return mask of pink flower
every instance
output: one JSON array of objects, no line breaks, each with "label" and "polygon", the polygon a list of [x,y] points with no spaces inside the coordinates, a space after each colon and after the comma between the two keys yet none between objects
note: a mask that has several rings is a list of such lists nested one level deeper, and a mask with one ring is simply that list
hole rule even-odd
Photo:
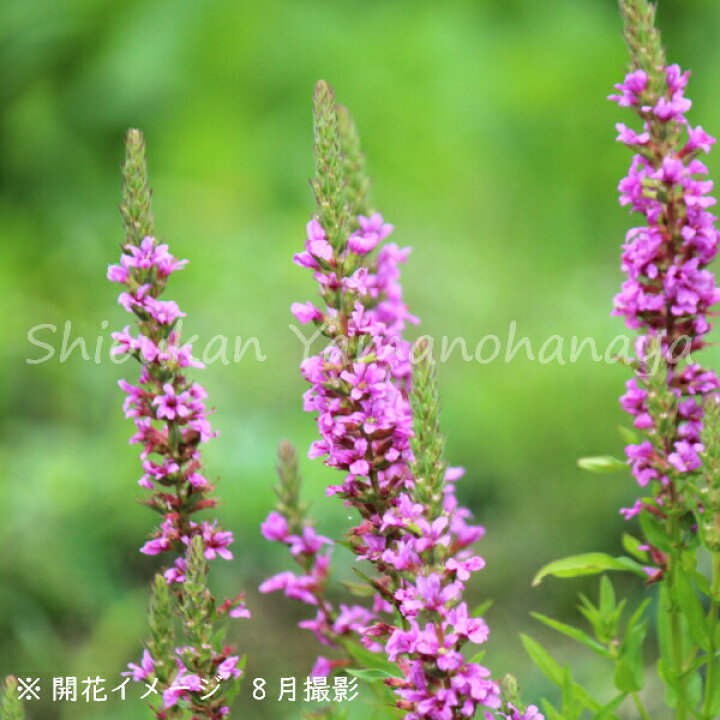
[{"label": "pink flower", "polygon": [[164,572],[165,579],[168,584],[177,583],[183,583],[185,580],[185,575],[187,568],[186,560],[182,557],[177,557],[173,566]]},{"label": "pink flower", "polygon": [[276,512],[271,512],[261,526],[261,530],[262,534],[267,540],[284,542],[287,538],[289,533],[287,520],[280,514]]},{"label": "pink flower", "polygon": [[236,667],[240,660],[239,656],[231,656],[218,665],[216,669],[217,677],[222,680],[227,680],[231,678],[239,678],[244,672]]},{"label": "pink flower", "polygon": [[308,253],[316,258],[327,262],[331,260],[333,256],[333,251],[331,246],[327,240],[323,229],[317,219],[313,219],[307,223],[307,234],[306,249]]},{"label": "pink flower", "polygon": [[310,673],[310,677],[328,677],[332,673],[333,667],[333,662],[322,656],[318,656]]},{"label": "pink flower", "polygon": [[447,569],[456,573],[458,580],[465,582],[470,578],[471,573],[481,570],[485,565],[485,560],[479,556],[474,556],[464,560],[456,558],[450,558],[445,565]]},{"label": "pink flower", "polygon": [[323,545],[329,545],[333,542],[325,537],[318,535],[312,527],[308,526],[303,529],[301,536],[294,535],[288,536],[287,539],[290,543],[290,550],[293,555],[305,554],[306,555],[315,555]]},{"label": "pink flower", "polygon": [[679,441],[674,444],[675,452],[668,454],[668,461],[680,472],[690,472],[700,467],[702,463],[698,454],[704,450],[704,446],[700,443],[691,443],[684,441]]},{"label": "pink flower", "polygon": [[233,608],[227,613],[230,617],[238,619],[248,619],[251,617],[251,613],[244,603],[240,603]]},{"label": "pink flower", "polygon": [[610,95],[609,99],[617,102],[622,107],[627,107],[637,105],[639,101],[639,96],[645,92],[648,82],[648,77],[644,70],[637,70],[627,74],[623,83],[614,85],[621,93],[620,95]]},{"label": "pink flower", "polygon": [[303,304],[299,303],[293,303],[291,307],[291,311],[298,321],[303,324],[318,320],[322,320],[323,316],[322,312],[315,307],[310,301]]},{"label": "pink flower", "polygon": [[694,128],[688,127],[687,131],[688,135],[688,141],[685,147],[687,151],[692,151],[696,149],[701,149],[704,153],[709,153],[713,144],[715,144],[716,139],[704,131],[701,125]]},{"label": "pink flower", "polygon": [[202,535],[205,548],[204,554],[207,560],[212,560],[217,556],[230,561],[233,557],[232,552],[227,549],[233,541],[233,533],[229,531],[221,531],[216,529],[217,523],[205,523],[202,523]]},{"label": "pink flower", "polygon": [[650,139],[650,134],[646,131],[639,134],[621,123],[615,124],[618,131],[617,140],[627,145],[644,145],[648,143]]},{"label": "pink flower", "polygon": [[170,540],[165,537],[159,537],[145,543],[140,550],[143,554],[150,555],[156,555],[170,550],[171,546]]},{"label": "pink flower", "polygon": [[187,405],[191,398],[190,394],[186,390],[177,394],[172,384],[166,383],[163,387],[164,395],[158,395],[153,401],[153,405],[157,406],[157,417],[171,420],[188,418],[191,414],[191,410]]},{"label": "pink flower", "polygon": [[175,321],[181,317],[185,317],[186,313],[182,312],[174,301],[163,301],[157,300],[151,297],[147,297],[143,300],[142,307],[161,325],[172,325]]},{"label": "pink flower", "polygon": [[140,665],[129,663],[128,666],[129,670],[122,673],[123,676],[130,676],[135,682],[146,681],[154,674],[155,667],[155,663],[148,650],[144,649],[142,659]]},{"label": "pink flower", "polygon": [[129,278],[129,274],[127,269],[119,265],[112,265],[108,267],[107,277],[109,281],[124,284],[128,282]]},{"label": "pink flower", "polygon": [[448,624],[453,627],[454,632],[467,638],[472,642],[478,644],[482,644],[486,642],[489,636],[489,629],[483,618],[469,617],[466,603],[462,602],[448,613]]},{"label": "pink flower", "polygon": [[205,687],[202,682],[201,678],[197,675],[180,672],[168,689],[163,692],[163,706],[166,709],[176,706],[181,699],[187,696],[189,692],[198,692],[205,691]]}]

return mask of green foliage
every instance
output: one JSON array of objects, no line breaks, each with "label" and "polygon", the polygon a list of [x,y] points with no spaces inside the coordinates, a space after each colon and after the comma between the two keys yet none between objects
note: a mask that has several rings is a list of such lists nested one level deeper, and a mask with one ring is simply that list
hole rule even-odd
[{"label": "green foliage", "polygon": [[660,550],[667,552],[672,551],[673,539],[668,530],[667,524],[661,519],[650,513],[644,512],[639,517],[639,524],[645,538],[651,545]]},{"label": "green foliage", "polygon": [[572,626],[553,619],[539,613],[534,612],[530,614],[540,622],[588,647],[599,654],[605,657],[611,657],[611,655],[604,645],[591,638],[588,634],[581,630]]},{"label": "green foliage", "polygon": [[[526,651],[534,663],[547,679],[562,690],[562,718],[578,717],[584,707],[597,713],[602,707],[587,693],[583,687],[573,680],[570,668],[559,663],[536,641],[525,634],[521,634],[521,640]],[[553,715],[552,709],[549,715]]]},{"label": "green foliage", "polygon": [[402,677],[402,673],[396,665],[387,660],[383,654],[370,651],[357,642],[348,638],[341,639],[343,649],[347,652],[350,657],[357,662],[361,667],[357,670],[379,673],[384,677]]},{"label": "green foliage", "polygon": [[404,675],[397,666],[386,659],[383,654],[372,652],[353,639],[347,638],[341,638],[341,646],[353,664],[346,668],[347,672],[365,683],[374,695],[378,703],[376,710],[378,717],[385,717],[389,714],[396,716],[390,710],[395,704],[396,698],[391,690],[383,681],[393,678],[399,678]]},{"label": "green foliage", "polygon": [[647,713],[638,695],[645,685],[645,668],[643,648],[648,629],[647,611],[651,599],[644,600],[625,622],[622,621],[627,602],[624,598],[618,602],[612,583],[607,576],[602,575],[597,605],[581,594],[578,609],[589,623],[592,633],[534,612],[533,617],[554,630],[588,648],[613,666],[613,683],[618,694],[605,705],[601,705],[590,697],[584,689],[573,681],[568,669],[560,665],[536,642],[523,636],[523,642],[528,653],[541,671],[555,684],[562,688],[563,712],[562,716],[581,717],[583,707],[593,712],[593,717],[607,719],[616,717],[614,712],[631,696],[644,719]]},{"label": "green foliage", "polygon": [[631,572],[641,577],[646,577],[642,567],[629,557],[613,557],[604,553],[595,552],[572,556],[551,562],[544,566],[535,576],[532,584],[537,587],[545,577],[552,576],[560,578],[572,578],[581,576],[598,574],[610,570]]},{"label": "green foliage", "polygon": [[587,457],[578,459],[577,463],[580,468],[595,473],[612,473],[627,470],[627,463],[611,456],[599,456],[595,457]]}]

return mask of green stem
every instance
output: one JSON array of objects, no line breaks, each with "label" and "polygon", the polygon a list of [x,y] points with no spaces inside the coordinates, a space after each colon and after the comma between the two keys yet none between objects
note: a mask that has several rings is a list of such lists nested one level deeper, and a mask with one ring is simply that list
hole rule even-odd
[{"label": "green stem", "polygon": [[652,719],[648,711],[645,707],[642,701],[637,693],[632,693],[632,698],[639,714],[642,720],[652,720]]},{"label": "green stem", "polygon": [[704,698],[701,715],[702,720],[712,720],[712,709],[716,679],[717,662],[716,655],[717,651],[716,636],[718,624],[718,615],[720,608],[720,552],[714,552],[712,566],[711,602],[708,615],[709,639],[708,664],[706,673]]},{"label": "green stem", "polygon": [[680,563],[680,527],[679,518],[676,512],[670,514],[668,530],[673,542],[673,549],[669,559],[668,574],[668,591],[670,602],[669,612],[670,616],[673,670],[677,683],[677,695],[676,720],[687,720],[688,715],[686,682],[684,668],[683,646],[680,609],[677,594],[677,573]]}]

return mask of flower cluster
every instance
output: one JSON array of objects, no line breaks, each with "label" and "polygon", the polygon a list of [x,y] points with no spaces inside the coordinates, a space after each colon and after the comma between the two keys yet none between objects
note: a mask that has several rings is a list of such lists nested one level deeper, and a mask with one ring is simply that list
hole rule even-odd
[{"label": "flower cluster", "polygon": [[503,713],[498,714],[497,717],[503,717],[507,720],[543,720],[543,716],[537,707],[533,705],[529,706],[524,713],[513,706],[509,705],[508,710],[511,714]]},{"label": "flower cluster", "polygon": [[[334,249],[317,219],[309,223],[305,250],[294,257],[297,264],[312,270],[325,304],[322,309],[310,303],[293,305],[292,311],[301,322],[315,322],[330,341],[324,351],[302,363],[302,373],[311,386],[305,395],[304,408],[316,414],[320,439],[312,444],[309,457],[325,457],[325,464],[346,473],[343,483],[327,489],[359,512],[362,522],[349,533],[351,547],[359,559],[370,561],[377,573],[371,581],[375,592],[372,610],[346,608],[320,635],[336,632],[343,617],[351,616],[355,625],[343,625],[356,632],[367,649],[380,653],[397,666],[400,677],[388,679],[408,720],[470,718],[480,707],[487,713],[500,707],[499,689],[486,668],[467,660],[461,649],[467,642],[483,644],[489,633],[484,620],[472,616],[462,598],[465,583],[485,562],[468,548],[483,535],[483,528],[469,524],[470,513],[455,499],[454,484],[463,472],[455,468],[444,471],[439,489],[429,497],[422,485],[428,480],[413,474],[413,414],[408,396],[412,371],[412,347],[402,336],[407,321],[415,322],[403,300],[398,265],[406,260],[409,251],[390,243],[378,247],[393,229],[377,214],[357,217],[357,226],[340,249]],[[285,541],[296,554],[301,546],[288,532],[276,513],[263,525],[264,536]],[[280,587],[297,598],[296,583],[283,574],[265,583],[264,590]],[[302,598],[314,605],[314,596]]]},{"label": "flower cluster", "polygon": [[166,573],[167,582],[183,582],[186,551],[192,537],[197,535],[203,539],[206,559],[222,558],[231,559],[232,532],[219,530],[216,522],[194,522],[189,518],[197,511],[215,507],[218,501],[211,496],[213,486],[202,473],[201,445],[216,435],[209,422],[205,401],[207,394],[202,385],[187,379],[183,373],[185,367],[201,368],[202,364],[192,358],[190,345],[181,345],[176,321],[184,315],[175,302],[158,300],[171,273],[185,266],[186,260],[178,261],[168,251],[168,246],[149,236],[144,238],[139,246],[125,244],[120,264],[111,266],[108,271],[108,279],[126,286],[119,299],[124,308],[135,315],[139,323],[139,335],[133,335],[129,326],[113,336],[117,343],[114,354],[132,354],[142,365],[141,375],[137,386],[121,379],[120,386],[127,395],[124,404],[125,415],[133,420],[137,430],[130,443],[140,444],[143,474],[137,483],[153,492],[146,504],[163,514],[163,520],[155,536],[143,545],[140,552],[149,555],[174,552],[179,555]]},{"label": "flower cluster", "polygon": [[[185,653],[194,652],[194,648],[185,648],[177,651],[177,672],[171,685],[163,691],[163,705],[166,710],[177,706],[181,700],[191,700],[191,693],[210,696],[212,689],[211,684],[197,674],[189,671],[183,662],[182,658]],[[239,656],[233,656],[226,653],[213,653],[213,664],[215,668],[213,679],[214,684],[240,677],[243,673],[238,667],[240,660]],[[134,681],[148,683],[153,679],[155,672],[155,662],[146,648],[143,653],[140,664],[129,663],[129,670],[122,674],[131,677]],[[223,718],[229,716],[229,707],[222,705],[214,709],[214,718]]]},{"label": "flower cluster", "polygon": [[[698,157],[709,151],[715,140],[700,127],[691,127],[685,116],[692,103],[684,95],[689,75],[674,65],[659,68],[655,76],[640,68],[630,72],[611,98],[621,106],[632,108],[643,122],[639,133],[619,123],[617,139],[635,151],[628,175],[619,183],[620,203],[643,215],[646,223],[629,231],[623,248],[622,269],[628,276],[615,299],[614,314],[624,316],[627,326],[641,332],[635,378],[629,380],[620,404],[634,419],[634,426],[649,438],[625,449],[635,477],[641,487],[656,482],[655,502],[660,503],[676,477],[680,478],[700,467],[703,396],[717,391],[720,385],[716,374],[696,364],[682,364],[685,357],[705,346],[713,307],[720,299],[714,274],[706,268],[718,252],[718,232],[715,226],[716,218],[709,210],[715,203],[706,167]],[[650,411],[654,400],[649,365],[659,359],[647,357],[650,344],[655,342],[661,362],[666,366],[665,384],[672,401],[673,425],[671,429],[657,427],[657,414]],[[647,503],[640,501],[632,508],[621,511],[627,518],[640,513]]]},{"label": "flower cluster", "polygon": [[[316,617],[298,622],[299,627],[312,631],[320,644],[334,648],[339,647],[343,639],[357,634],[377,616],[374,612],[362,606],[341,604],[337,608],[327,599],[325,591],[329,575],[330,557],[329,547],[333,542],[317,534],[309,523],[303,519],[296,535],[291,530],[292,520],[273,510],[261,526],[262,535],[268,540],[285,544],[302,571],[299,575],[289,571],[282,572],[266,580],[260,587],[260,592],[267,593],[282,590],[287,597],[304,603],[316,609]],[[329,659],[321,655],[317,659],[310,674],[313,678],[327,676],[335,669],[347,665],[346,661]]]},{"label": "flower cluster", "polygon": [[[171,273],[186,266],[187,260],[178,261],[168,252],[168,246],[147,235],[139,245],[125,244],[120,264],[109,267],[108,278],[125,286],[118,300],[122,306],[137,317],[140,333],[133,336],[129,326],[113,336],[117,343],[115,354],[132,354],[142,365],[138,385],[122,380],[120,385],[127,395],[124,404],[125,416],[133,419],[137,431],[130,441],[142,446],[141,457],[144,474],[137,483],[153,492],[146,503],[164,515],[159,530],[140,549],[146,555],[175,553],[174,563],[164,574],[168,584],[185,583],[188,549],[194,536],[201,539],[205,559],[231,559],[232,533],[218,528],[217,522],[194,522],[190,517],[198,511],[216,506],[217,500],[209,495],[215,489],[202,473],[201,445],[217,434],[211,429],[204,401],[208,395],[202,386],[186,379],[183,368],[203,366],[192,358],[190,345],[181,345],[176,321],[184,315],[175,302],[158,300]],[[178,650],[177,670],[171,683],[163,693],[164,709],[175,706],[191,692],[200,690],[197,675],[188,671],[180,657],[198,655],[189,647]],[[214,673],[239,677],[238,656],[215,652],[209,661]],[[128,674],[136,680],[145,680],[155,674],[155,661],[146,648],[140,665],[130,664]],[[222,611],[232,617],[249,617],[241,595],[223,606]],[[209,717],[223,717],[223,706],[208,709]]]}]

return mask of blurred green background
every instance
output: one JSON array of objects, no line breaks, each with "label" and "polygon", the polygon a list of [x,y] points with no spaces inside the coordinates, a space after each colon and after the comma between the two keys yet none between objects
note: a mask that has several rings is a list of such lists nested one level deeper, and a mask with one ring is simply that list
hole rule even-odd
[{"label": "blurred green background", "polygon": [[[117,208],[123,131],[136,125],[147,135],[158,232],[190,266],[174,278],[167,294],[185,309],[189,334],[257,337],[267,359],[260,363],[251,349],[239,363],[216,363],[195,376],[208,385],[220,437],[207,447],[208,473],[221,479],[222,522],[236,533],[235,561],[214,563],[218,592],[247,591],[255,620],[234,625],[235,640],[251,654],[247,673],[276,683],[281,675],[305,676],[317,650],[310,635],[294,626],[305,610],[280,597],[259,598],[254,588],[268,574],[290,567],[285,553],[263,541],[257,527],[273,502],[275,445],[288,436],[304,451],[314,436],[314,423],[301,411],[300,344],[290,329],[289,303],[314,296],[312,280],[289,261],[304,241],[304,224],[312,208],[310,94],[317,77],[329,80],[357,119],[375,181],[374,202],[397,228],[395,240],[415,249],[404,273],[406,296],[428,334],[464,337],[471,348],[487,333],[506,339],[510,321],[538,347],[550,335],[593,337],[602,349],[624,327],[608,314],[620,278],[617,252],[630,219],[617,204],[615,188],[629,158],[614,142],[614,123],[630,118],[605,100],[626,62],[614,0],[384,0],[1,0],[0,5],[0,183],[1,287],[0,426],[0,674],[43,675],[46,697],[52,675],[118,677],[126,662],[137,658],[146,627],[147,584],[157,562],[136,552],[156,518],[137,503],[139,467],[116,381],[138,371],[108,362],[109,333],[128,322],[104,273],[122,238]],[[489,563],[471,586],[471,600],[495,597],[488,662],[497,673],[516,671],[530,698],[548,690],[520,649],[519,630],[546,637],[591,685],[603,686],[605,670],[545,633],[527,615],[531,608],[575,620],[574,593],[595,583],[552,582],[531,590],[531,574],[548,559],[597,548],[617,553],[623,524],[617,508],[633,501],[636,491],[628,476],[585,476],[574,463],[581,454],[622,453],[615,425],[624,421],[616,400],[628,373],[621,367],[591,361],[587,352],[576,363],[501,362],[462,362],[458,351],[439,371],[450,458],[469,469],[459,493],[489,529],[481,548]],[[719,56],[720,6],[712,0],[660,0],[660,19],[671,58],[694,70],[692,120],[716,134],[720,131]],[[318,462],[302,461],[319,529],[337,535],[349,524],[346,511],[322,492],[332,476]],[[122,703],[30,706],[32,720],[146,717],[138,700]],[[301,707],[249,700],[249,681],[237,706],[242,718],[298,718]],[[86,336],[92,357],[97,337],[105,338],[101,362],[83,360],[77,347],[64,363],[58,359],[65,323],[71,322],[70,339]],[[53,344],[57,354],[44,364],[27,364],[46,352],[28,343],[28,329],[50,323],[37,337]],[[348,576],[351,559],[338,551],[339,574]],[[710,350],[704,362],[718,366],[718,352]],[[717,153],[708,160],[712,171],[720,170]]]}]

